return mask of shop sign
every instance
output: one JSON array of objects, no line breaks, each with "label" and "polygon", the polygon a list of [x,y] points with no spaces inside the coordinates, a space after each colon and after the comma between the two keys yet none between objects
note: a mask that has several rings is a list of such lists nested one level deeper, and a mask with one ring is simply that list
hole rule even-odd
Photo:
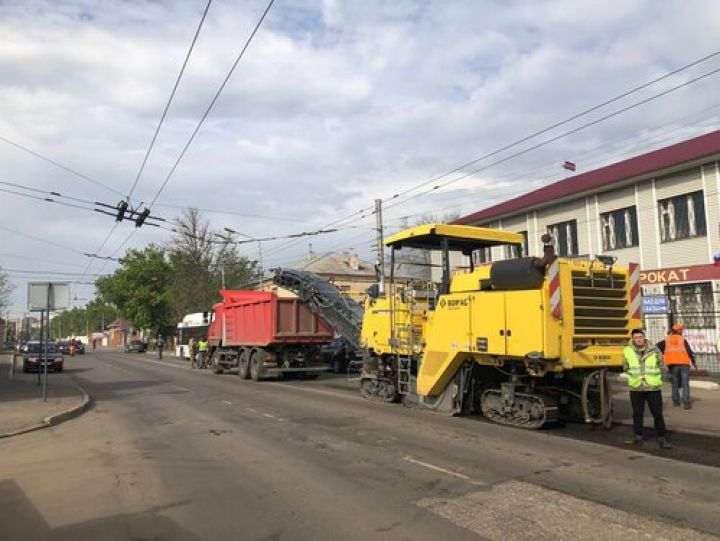
[{"label": "shop sign", "polygon": [[665,314],[669,313],[669,303],[666,295],[645,295],[642,297],[643,303],[643,313],[647,315],[650,314]]},{"label": "shop sign", "polygon": [[704,281],[711,280],[720,280],[720,267],[712,264],[702,265],[651,270],[643,270],[640,275],[641,285],[648,285]]}]

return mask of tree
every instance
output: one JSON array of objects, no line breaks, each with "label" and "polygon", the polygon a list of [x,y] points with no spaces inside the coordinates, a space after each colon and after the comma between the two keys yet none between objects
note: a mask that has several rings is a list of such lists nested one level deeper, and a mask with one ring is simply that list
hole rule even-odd
[{"label": "tree", "polygon": [[172,268],[166,259],[166,251],[162,248],[152,244],[141,250],[128,250],[120,260],[121,267],[110,276],[101,278],[96,281],[96,288],[99,293],[100,302],[116,306],[122,316],[133,321],[138,328],[150,329],[156,332],[169,333],[174,329],[170,289],[172,278]]},{"label": "tree", "polygon": [[52,335],[57,338],[78,335],[85,335],[90,333],[103,331],[105,326],[117,318],[118,310],[114,307],[105,303],[99,297],[91,301],[83,308],[74,308],[58,314],[51,319],[51,327]]},{"label": "tree", "polygon": [[172,268],[172,279],[171,288],[174,316],[178,322],[187,313],[207,311],[220,298],[219,291],[221,287],[223,271],[225,275],[225,285],[226,289],[245,287],[260,276],[260,272],[256,262],[240,255],[236,243],[237,235],[233,233],[225,234],[211,229],[208,221],[203,220],[198,210],[194,208],[188,208],[176,220],[176,232],[168,245],[169,261]]},{"label": "tree", "polygon": [[11,300],[11,295],[14,289],[14,287],[9,278],[7,274],[3,270],[0,266],[0,313],[4,313],[6,309],[10,304]]}]

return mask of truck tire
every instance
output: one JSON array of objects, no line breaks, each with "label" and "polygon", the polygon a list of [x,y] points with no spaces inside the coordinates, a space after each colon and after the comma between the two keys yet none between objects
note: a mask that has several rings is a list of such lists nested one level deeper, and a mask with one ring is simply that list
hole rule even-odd
[{"label": "truck tire", "polygon": [[217,375],[223,373],[224,369],[220,366],[218,362],[218,358],[217,349],[214,349],[211,355],[210,362],[209,362],[212,373]]},{"label": "truck tire", "polygon": [[250,379],[250,350],[243,348],[239,354],[238,363],[238,374],[241,379],[245,380]]},{"label": "truck tire", "polygon": [[260,381],[262,377],[262,362],[263,352],[259,350],[254,351],[250,357],[250,375],[252,380],[256,382]]}]

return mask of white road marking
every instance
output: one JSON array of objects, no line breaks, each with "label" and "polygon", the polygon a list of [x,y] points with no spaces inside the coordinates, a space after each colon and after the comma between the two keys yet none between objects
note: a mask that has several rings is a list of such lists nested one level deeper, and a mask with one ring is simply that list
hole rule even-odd
[{"label": "white road marking", "polygon": [[249,408],[245,408],[245,410],[253,413],[257,413],[257,411],[255,409],[251,408],[247,407]]},{"label": "white road marking", "polygon": [[173,384],[172,386],[179,390],[183,391],[184,392],[193,392],[191,389],[177,385]]},{"label": "white road marking", "polygon": [[231,402],[226,400],[222,400],[222,402],[228,405],[232,405],[232,403]]},{"label": "white road marking", "polygon": [[269,418],[275,419],[275,416],[271,414],[264,413],[263,416]]},{"label": "white road marking", "polygon": [[458,478],[475,485],[485,486],[487,484],[482,482],[474,480],[467,475],[449,470],[432,464],[415,459],[410,456],[404,456],[403,460],[438,472]]},{"label": "white road marking", "polygon": [[287,388],[318,394],[353,400],[359,400],[365,402],[369,402],[357,394],[358,395],[350,394],[345,394],[322,390],[317,388],[309,387],[304,387],[291,385],[287,385],[282,383],[270,382],[263,382],[263,385],[271,385],[282,386],[287,389]]},{"label": "white road marking", "polygon": [[[152,363],[175,368],[187,370],[191,370],[189,366],[180,365],[175,363],[171,363],[163,361],[148,359],[127,359],[136,362],[148,363]],[[197,372],[202,372],[201,370]]]}]

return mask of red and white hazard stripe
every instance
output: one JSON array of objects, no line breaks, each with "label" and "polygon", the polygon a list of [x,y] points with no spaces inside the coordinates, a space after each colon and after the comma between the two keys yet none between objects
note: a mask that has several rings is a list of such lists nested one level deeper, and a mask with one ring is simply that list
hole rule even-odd
[{"label": "red and white hazard stripe", "polygon": [[551,264],[548,270],[549,289],[551,313],[556,319],[562,319],[562,301],[560,283],[559,264],[559,260],[556,258]]},{"label": "red and white hazard stripe", "polygon": [[642,300],[640,290],[640,268],[638,263],[629,263],[630,302],[630,314],[633,319],[640,319],[642,316]]}]

